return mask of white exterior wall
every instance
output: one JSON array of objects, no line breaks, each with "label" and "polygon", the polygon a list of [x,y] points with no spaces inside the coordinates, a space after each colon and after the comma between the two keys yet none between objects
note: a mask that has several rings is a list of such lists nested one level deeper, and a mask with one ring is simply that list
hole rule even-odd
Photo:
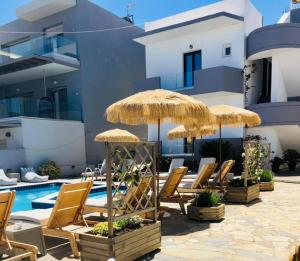
[{"label": "white exterior wall", "polygon": [[283,156],[283,149],[281,144],[280,139],[276,130],[274,127],[270,126],[271,127],[262,127],[250,128],[246,129],[246,134],[249,135],[259,135],[262,137],[263,137],[267,138],[267,142],[271,143],[271,151],[275,152],[271,154],[272,159],[274,156],[281,157]]},{"label": "white exterior wall", "polygon": [[273,56],[272,59],[272,81],[271,98],[271,102],[283,102],[287,101],[287,93],[285,84],[283,76],[279,59],[275,56]]},{"label": "white exterior wall", "polygon": [[[243,23],[204,32],[196,32],[192,34],[183,36],[178,35],[175,39],[153,43],[146,46],[146,73],[148,78],[158,76],[162,76],[162,87],[165,83],[169,86],[169,82],[173,82],[177,75],[181,80],[182,85],[183,65],[183,57],[184,53],[198,50],[202,51],[202,69],[224,65],[239,68],[243,68],[245,59],[244,53],[245,55],[244,32]],[[223,57],[222,53],[223,49],[223,44],[232,43],[232,55],[229,57]],[[189,46],[191,43],[195,47],[191,50]]]},{"label": "white exterior wall", "polygon": [[[39,119],[23,118],[22,119],[23,145],[25,153],[26,162],[27,166],[32,166],[36,167],[50,160],[55,161],[61,169],[64,175],[80,173],[85,167],[86,162],[85,143],[84,125],[80,122]],[[71,168],[72,165],[76,168]]]},{"label": "white exterior wall", "polygon": [[[4,128],[0,129],[0,140],[6,140],[6,145],[7,145],[6,149],[18,149],[22,148],[23,140],[21,127],[15,127],[11,128]],[[6,137],[6,133],[9,132],[11,135],[11,137]]]}]

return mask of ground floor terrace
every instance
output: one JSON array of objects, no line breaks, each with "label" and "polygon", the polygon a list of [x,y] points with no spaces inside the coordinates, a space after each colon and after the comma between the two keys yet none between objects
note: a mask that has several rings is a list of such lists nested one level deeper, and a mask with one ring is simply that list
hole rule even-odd
[{"label": "ground floor terrace", "polygon": [[[259,200],[248,205],[232,204],[226,204],[226,215],[224,220],[218,223],[198,222],[189,220],[187,216],[181,215],[177,205],[168,204],[172,207],[171,216],[162,220],[162,246],[160,250],[138,260],[174,261],[179,260],[189,260],[236,261],[266,260],[271,261],[288,260],[290,253],[295,246],[300,244],[300,224],[299,218],[300,206],[298,203],[300,199],[300,180],[290,180],[286,177],[285,181],[289,181],[292,183],[280,182],[275,182],[275,192],[262,192]],[[71,257],[71,250],[68,243],[54,239],[46,238],[46,243],[48,250],[47,256],[40,257],[39,261],[66,260],[76,260]]]}]

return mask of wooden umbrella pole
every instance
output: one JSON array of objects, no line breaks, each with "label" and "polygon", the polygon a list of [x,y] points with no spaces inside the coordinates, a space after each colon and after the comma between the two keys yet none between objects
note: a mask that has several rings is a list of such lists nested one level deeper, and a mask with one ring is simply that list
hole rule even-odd
[{"label": "wooden umbrella pole", "polygon": [[221,191],[222,189],[222,179],[221,174],[222,168],[221,170],[222,166],[222,150],[221,152],[222,146],[222,126],[220,121],[219,126],[219,169],[220,183]]},{"label": "wooden umbrella pole", "polygon": [[157,161],[157,165],[156,163],[157,167],[157,204],[158,208],[160,206],[159,201],[158,194],[159,196],[159,181],[160,165],[160,119],[158,119],[158,148]]}]

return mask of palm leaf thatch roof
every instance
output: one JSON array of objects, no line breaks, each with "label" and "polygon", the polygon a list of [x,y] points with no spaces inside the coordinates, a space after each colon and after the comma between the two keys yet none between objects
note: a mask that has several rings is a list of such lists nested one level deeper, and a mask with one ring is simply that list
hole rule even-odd
[{"label": "palm leaf thatch roof", "polygon": [[248,110],[242,108],[226,105],[218,105],[210,107],[210,111],[216,116],[216,120],[217,124],[224,126],[239,127],[245,126],[252,127],[257,126],[261,124],[261,119],[258,114]]},{"label": "palm leaf thatch roof", "polygon": [[106,111],[106,117],[109,122],[118,123],[118,122],[130,125],[150,124],[157,123],[159,119],[161,123],[168,119],[173,123],[182,124],[189,124],[194,117],[200,124],[214,119],[214,115],[210,113],[209,108],[204,103],[200,102],[189,96],[174,92],[162,89],[158,89],[138,93],[117,102],[108,107]]},{"label": "palm leaf thatch roof", "polygon": [[182,125],[181,125],[169,131],[167,134],[168,139],[177,139],[186,138],[191,139],[195,137],[198,138],[196,137],[211,135],[215,134],[217,130],[217,126],[215,125],[204,125],[204,126],[188,128]]},{"label": "palm leaf thatch roof", "polygon": [[141,140],[135,135],[125,130],[117,129],[112,129],[114,130],[109,130],[99,134],[95,137],[95,141],[98,142],[137,142]]}]

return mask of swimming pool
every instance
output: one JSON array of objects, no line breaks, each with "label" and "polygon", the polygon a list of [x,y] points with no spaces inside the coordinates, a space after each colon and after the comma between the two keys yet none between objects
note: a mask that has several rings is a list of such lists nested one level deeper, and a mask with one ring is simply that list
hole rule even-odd
[{"label": "swimming pool", "polygon": [[[53,204],[44,203],[38,202],[38,199],[42,198],[48,195],[59,192],[60,188],[63,183],[49,183],[45,184],[35,185],[20,187],[13,188],[9,190],[16,190],[16,198],[12,210],[13,212],[30,210],[38,208],[49,208],[53,206]],[[102,186],[94,186],[91,191],[89,198],[101,198],[106,197],[107,193],[106,192],[106,187]]]}]

